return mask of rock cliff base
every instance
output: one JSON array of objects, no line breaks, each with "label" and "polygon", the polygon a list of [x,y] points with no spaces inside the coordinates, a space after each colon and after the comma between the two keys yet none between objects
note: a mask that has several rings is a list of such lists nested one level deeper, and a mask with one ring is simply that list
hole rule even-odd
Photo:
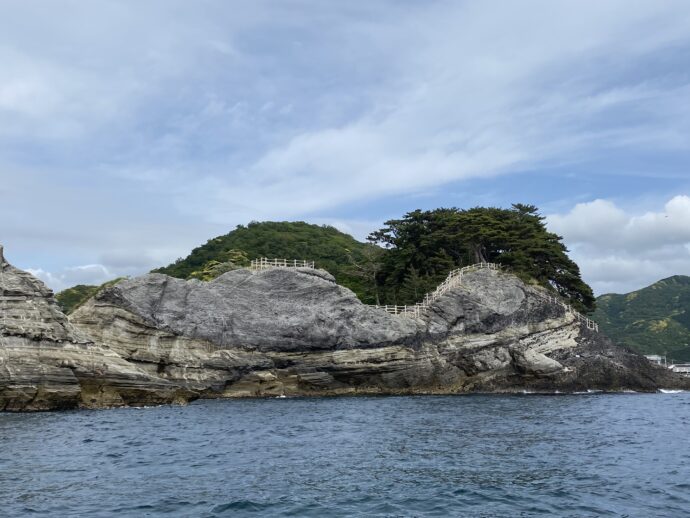
[{"label": "rock cliff base", "polygon": [[198,397],[242,397],[371,394],[453,394],[473,392],[504,392],[655,391],[661,388],[690,389],[690,379],[680,377],[617,345],[579,322],[575,315],[562,306],[552,303],[541,288],[526,285],[515,276],[498,271],[480,270],[466,274],[461,283],[436,300],[419,318],[398,316],[361,304],[352,292],[336,284],[328,273],[308,268],[230,271],[211,282],[185,281],[156,273],[128,280],[99,292],[67,319],[59,310],[49,289],[29,274],[10,266],[0,255],[0,410],[41,410],[183,403]]},{"label": "rock cliff base", "polygon": [[181,385],[146,373],[111,350],[98,346],[72,326],[58,308],[50,291],[39,281],[28,273],[17,269],[5,262],[0,253],[0,411],[18,411],[64,409],[81,407],[92,408],[131,405],[149,405],[188,401],[195,394]]},{"label": "rock cliff base", "polygon": [[641,356],[617,346],[601,334],[588,329],[567,308],[551,303],[541,288],[528,286],[511,274],[485,269],[466,274],[461,285],[444,294],[418,319],[392,315],[360,303],[351,291],[337,285],[328,273],[311,269],[271,269],[257,272],[238,270],[226,273],[212,282],[186,281],[156,274],[126,281],[100,293],[77,311],[70,319],[79,330],[148,373],[198,392],[203,397],[236,397],[296,395],[456,393],[475,392],[541,392],[601,390],[620,391],[654,391],[660,388],[690,388],[690,381],[652,365]]}]

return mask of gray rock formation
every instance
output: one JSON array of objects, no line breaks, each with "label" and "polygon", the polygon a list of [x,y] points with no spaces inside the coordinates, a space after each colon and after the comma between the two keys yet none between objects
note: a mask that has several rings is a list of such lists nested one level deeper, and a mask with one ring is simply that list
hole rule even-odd
[{"label": "gray rock formation", "polygon": [[540,288],[531,287],[509,274],[485,269],[464,275],[463,284],[437,299],[421,319],[398,316],[361,304],[352,292],[340,286],[326,272],[310,269],[234,270],[208,283],[153,274],[119,283],[98,293],[68,319],[59,311],[52,294],[38,279],[6,263],[0,246],[0,410],[43,410],[63,408],[181,403],[195,397],[244,397],[286,395],[387,394],[533,391],[632,390],[654,391],[660,388],[690,388],[690,381],[655,365],[582,326],[571,312],[548,302]]},{"label": "gray rock formation", "polygon": [[474,391],[514,391],[645,390],[690,387],[690,382],[654,366],[635,353],[617,347],[600,334],[591,332],[563,307],[549,303],[540,288],[529,287],[513,275],[484,269],[465,275],[463,284],[438,299],[421,319],[411,319],[362,305],[351,291],[337,285],[328,273],[307,269],[275,269],[256,272],[241,270],[229,272],[209,283],[178,280],[157,273],[126,281],[105,290],[82,306],[70,318],[74,327],[150,375],[210,397],[392,393],[454,393]]},{"label": "gray rock formation", "polygon": [[117,406],[135,404],[158,404],[185,401],[194,395],[184,387],[145,373],[110,350],[99,347],[72,326],[58,308],[49,289],[40,280],[6,263],[0,246],[0,410],[45,410],[63,408]]}]

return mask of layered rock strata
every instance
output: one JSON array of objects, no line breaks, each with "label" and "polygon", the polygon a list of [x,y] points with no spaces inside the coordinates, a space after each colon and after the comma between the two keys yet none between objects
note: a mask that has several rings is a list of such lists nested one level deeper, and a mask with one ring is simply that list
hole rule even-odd
[{"label": "layered rock strata", "polygon": [[34,277],[7,264],[0,249],[0,410],[39,410],[181,403],[197,397],[240,397],[292,395],[383,394],[613,390],[655,391],[660,388],[690,388],[690,381],[646,361],[643,357],[615,345],[602,335],[589,330],[561,306],[551,304],[541,289],[526,285],[511,274],[482,269],[465,275],[462,284],[440,297],[419,319],[391,315],[380,309],[364,306],[350,290],[337,285],[330,274],[309,268],[231,271],[211,282],[185,281],[154,273],[107,288],[79,308],[68,320],[59,310],[49,289]]},{"label": "layered rock strata", "polygon": [[195,393],[180,385],[144,372],[112,350],[96,346],[92,341],[73,327],[57,307],[51,291],[40,281],[26,272],[16,269],[5,261],[0,246],[0,411],[68,409],[68,408],[158,404],[187,401]]},{"label": "layered rock strata", "polygon": [[187,281],[156,274],[126,281],[103,291],[78,309],[70,318],[75,328],[150,375],[196,392],[205,397],[221,397],[359,394],[458,393],[476,391],[507,392],[538,392],[604,390],[654,391],[660,388],[690,388],[690,381],[654,366],[635,353],[614,345],[602,335],[589,330],[564,308],[550,303],[541,289],[529,286],[510,274],[485,269],[465,275],[462,285],[443,295],[418,319],[391,315],[382,310],[362,305],[352,292],[340,286],[325,271],[298,269],[238,270],[227,273],[211,282]]}]

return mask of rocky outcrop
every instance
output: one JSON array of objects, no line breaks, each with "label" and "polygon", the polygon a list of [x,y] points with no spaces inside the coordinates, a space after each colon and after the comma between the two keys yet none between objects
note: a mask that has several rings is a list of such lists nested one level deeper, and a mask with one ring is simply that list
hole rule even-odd
[{"label": "rocky outcrop", "polygon": [[255,273],[243,269],[229,272],[209,283],[194,280],[186,281],[159,274],[153,274],[123,282],[114,288],[105,290],[82,306],[70,317],[75,326],[130,361],[151,373],[210,395],[294,394],[319,389],[338,392],[352,390],[346,381],[352,376],[371,377],[370,383],[376,385],[377,369],[365,366],[390,360],[391,365],[380,369],[391,369],[398,356],[412,361],[412,348],[423,324],[414,320],[394,318],[384,312],[361,304],[351,291],[337,285],[330,275],[322,271],[300,268],[267,270]]},{"label": "rocky outcrop", "polygon": [[58,308],[49,289],[41,282],[29,274],[15,268],[6,262],[0,246],[0,410],[42,410],[90,407],[157,404],[186,401],[195,395],[190,390],[177,384],[146,373],[110,350],[99,347],[72,326]]},{"label": "rocky outcrop", "polygon": [[484,269],[464,275],[463,283],[435,301],[421,319],[390,315],[384,311],[361,304],[352,292],[336,284],[330,274],[312,269],[299,269],[239,270],[229,272],[211,282],[185,281],[157,274],[126,281],[105,290],[78,309],[69,319],[79,330],[141,370],[206,397],[388,393],[455,393],[475,391],[527,391],[636,390],[653,391],[659,388],[690,388],[690,382],[651,364],[633,352],[617,347],[600,334],[590,331],[563,307],[549,302],[541,288],[528,286],[511,274]]},{"label": "rocky outcrop", "polygon": [[196,397],[238,397],[298,395],[453,393],[482,392],[618,390],[654,391],[660,388],[690,388],[690,380],[650,364],[643,357],[617,346],[602,335],[589,330],[562,306],[550,303],[541,289],[527,285],[511,274],[481,269],[464,275],[462,283],[437,299],[419,319],[393,315],[360,303],[352,292],[338,285],[328,273],[308,268],[230,271],[211,282],[185,281],[156,273],[125,281],[100,292],[67,318],[59,310],[50,291],[36,278],[7,264],[0,249],[0,410],[32,410],[182,403]]}]

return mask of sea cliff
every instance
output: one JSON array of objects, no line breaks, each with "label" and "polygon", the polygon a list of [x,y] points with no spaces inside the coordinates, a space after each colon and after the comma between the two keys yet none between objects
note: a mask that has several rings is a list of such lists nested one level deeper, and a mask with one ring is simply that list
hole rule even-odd
[{"label": "sea cliff", "polygon": [[12,266],[5,261],[0,246],[0,411],[26,411],[77,408],[93,408],[132,405],[152,405],[187,401],[196,395],[183,386],[148,374],[106,347],[100,347],[70,324],[65,315],[59,310],[52,293],[43,283],[31,275]]},{"label": "sea cliff", "polygon": [[388,393],[452,393],[476,391],[514,391],[651,390],[688,385],[684,380],[654,366],[635,353],[616,346],[603,335],[588,328],[562,305],[552,303],[541,288],[529,286],[510,273],[486,269],[466,273],[461,283],[437,299],[417,318],[395,315],[360,303],[351,291],[336,284],[327,272],[306,268],[279,268],[256,271],[242,269],[229,272],[210,282],[187,281],[156,274],[129,280],[102,291],[71,315],[71,322],[81,331],[145,371],[202,393],[206,397]]},{"label": "sea cliff", "polygon": [[228,272],[210,282],[177,279],[161,274],[150,274],[104,289],[74,312],[68,320],[57,308],[51,293],[40,281],[3,262],[0,289],[2,316],[0,320],[0,410],[31,410],[183,402],[196,397],[234,397],[363,394],[449,394],[475,392],[655,391],[661,388],[690,388],[690,381],[651,364],[634,352],[618,347],[601,334],[588,328],[563,306],[551,303],[541,288],[529,286],[510,273],[485,269],[469,272],[416,318],[394,314],[362,304],[351,291],[337,284],[328,272],[309,268],[241,269]]}]

